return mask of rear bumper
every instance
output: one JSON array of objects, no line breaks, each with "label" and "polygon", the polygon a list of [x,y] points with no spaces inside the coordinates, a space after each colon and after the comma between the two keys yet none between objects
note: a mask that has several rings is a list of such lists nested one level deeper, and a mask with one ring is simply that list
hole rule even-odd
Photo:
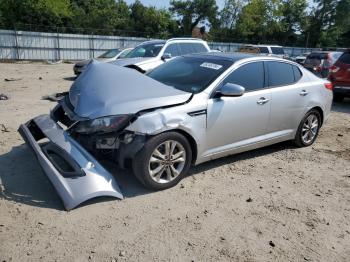
[{"label": "rear bumper", "polygon": [[[41,115],[20,126],[18,130],[26,142],[34,152],[43,170],[50,180],[61,198],[66,209],[70,210],[89,199],[100,196],[110,196],[122,199],[123,197],[119,187],[114,178],[98,161],[63,130],[49,115]],[[38,141],[46,137],[50,142],[43,144],[39,144]]]},{"label": "rear bumper", "polygon": [[334,85],[333,90],[334,93],[337,94],[341,94],[345,96],[350,96],[350,86],[342,86]]}]

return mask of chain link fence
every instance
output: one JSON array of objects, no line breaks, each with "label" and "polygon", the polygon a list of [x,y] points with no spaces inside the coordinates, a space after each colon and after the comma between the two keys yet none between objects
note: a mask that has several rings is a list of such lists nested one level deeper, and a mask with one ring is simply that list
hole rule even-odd
[{"label": "chain link fence", "polygon": [[[29,31],[7,30],[0,30],[0,60],[77,60],[93,58],[98,56],[109,49],[134,47],[143,42],[152,39],[145,37],[117,36],[106,34],[96,34],[97,30],[89,34],[68,33],[56,32],[39,32]],[[212,42],[208,42],[210,47],[224,52],[236,52],[243,43]],[[291,56],[296,56],[306,52],[309,52],[316,49],[297,47],[284,47],[284,52]],[[107,33],[102,30],[101,33]],[[132,35],[132,32],[127,33]]]}]

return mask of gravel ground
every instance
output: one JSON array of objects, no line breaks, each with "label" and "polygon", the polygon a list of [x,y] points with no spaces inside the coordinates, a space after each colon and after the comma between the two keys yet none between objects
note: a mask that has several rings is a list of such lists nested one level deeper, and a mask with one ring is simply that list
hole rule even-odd
[{"label": "gravel ground", "polygon": [[[0,100],[0,261],[305,261],[349,261],[350,255],[350,100],[334,105],[330,118],[323,128],[315,144],[311,147],[299,149],[286,142],[257,150],[209,162],[191,169],[191,174],[176,187],[160,192],[153,192],[143,189],[131,173],[108,166],[115,175],[126,197],[123,201],[110,198],[95,199],[69,212],[65,211],[61,202],[36,160],[17,132],[18,125],[39,114],[47,113],[55,104],[40,99],[44,95],[67,90],[72,83],[72,64],[48,65],[34,63],[30,64],[0,64],[0,92],[8,96],[10,100]],[[20,78],[16,81],[5,81],[4,78]]]}]

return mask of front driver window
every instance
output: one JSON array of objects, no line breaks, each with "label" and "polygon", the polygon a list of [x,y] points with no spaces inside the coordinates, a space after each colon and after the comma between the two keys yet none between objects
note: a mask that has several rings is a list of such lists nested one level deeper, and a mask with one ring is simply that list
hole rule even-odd
[{"label": "front driver window", "polygon": [[179,56],[179,52],[178,49],[177,44],[171,44],[167,46],[164,52],[164,54],[169,54],[173,57]]},{"label": "front driver window", "polygon": [[247,64],[243,65],[234,71],[228,76],[224,80],[223,84],[227,83],[231,83],[240,85],[240,86],[244,87],[246,92],[262,89],[264,86],[264,69],[263,62],[254,62]]}]

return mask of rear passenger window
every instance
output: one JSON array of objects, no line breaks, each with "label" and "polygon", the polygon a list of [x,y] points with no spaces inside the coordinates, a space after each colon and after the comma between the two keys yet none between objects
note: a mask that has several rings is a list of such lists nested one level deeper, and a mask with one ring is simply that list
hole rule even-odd
[{"label": "rear passenger window", "polygon": [[294,81],[297,82],[299,81],[302,76],[302,74],[300,70],[297,66],[293,66],[294,76]]},{"label": "rear passenger window", "polygon": [[271,50],[273,54],[280,54],[278,55],[284,54],[284,49],[280,47],[271,47]]},{"label": "rear passenger window", "polygon": [[259,47],[260,53],[265,54],[269,54],[269,51],[267,47]]},{"label": "rear passenger window", "polygon": [[255,90],[262,89],[264,86],[264,71],[263,62],[254,62],[242,66],[237,69],[230,74],[224,81],[223,83],[231,83],[240,85],[244,87],[246,91],[247,92]]},{"label": "rear passenger window", "polygon": [[294,73],[293,66],[289,64],[281,62],[266,62],[267,66],[268,74],[268,79],[269,85],[270,87],[277,86],[289,85],[295,82],[294,79]]}]

